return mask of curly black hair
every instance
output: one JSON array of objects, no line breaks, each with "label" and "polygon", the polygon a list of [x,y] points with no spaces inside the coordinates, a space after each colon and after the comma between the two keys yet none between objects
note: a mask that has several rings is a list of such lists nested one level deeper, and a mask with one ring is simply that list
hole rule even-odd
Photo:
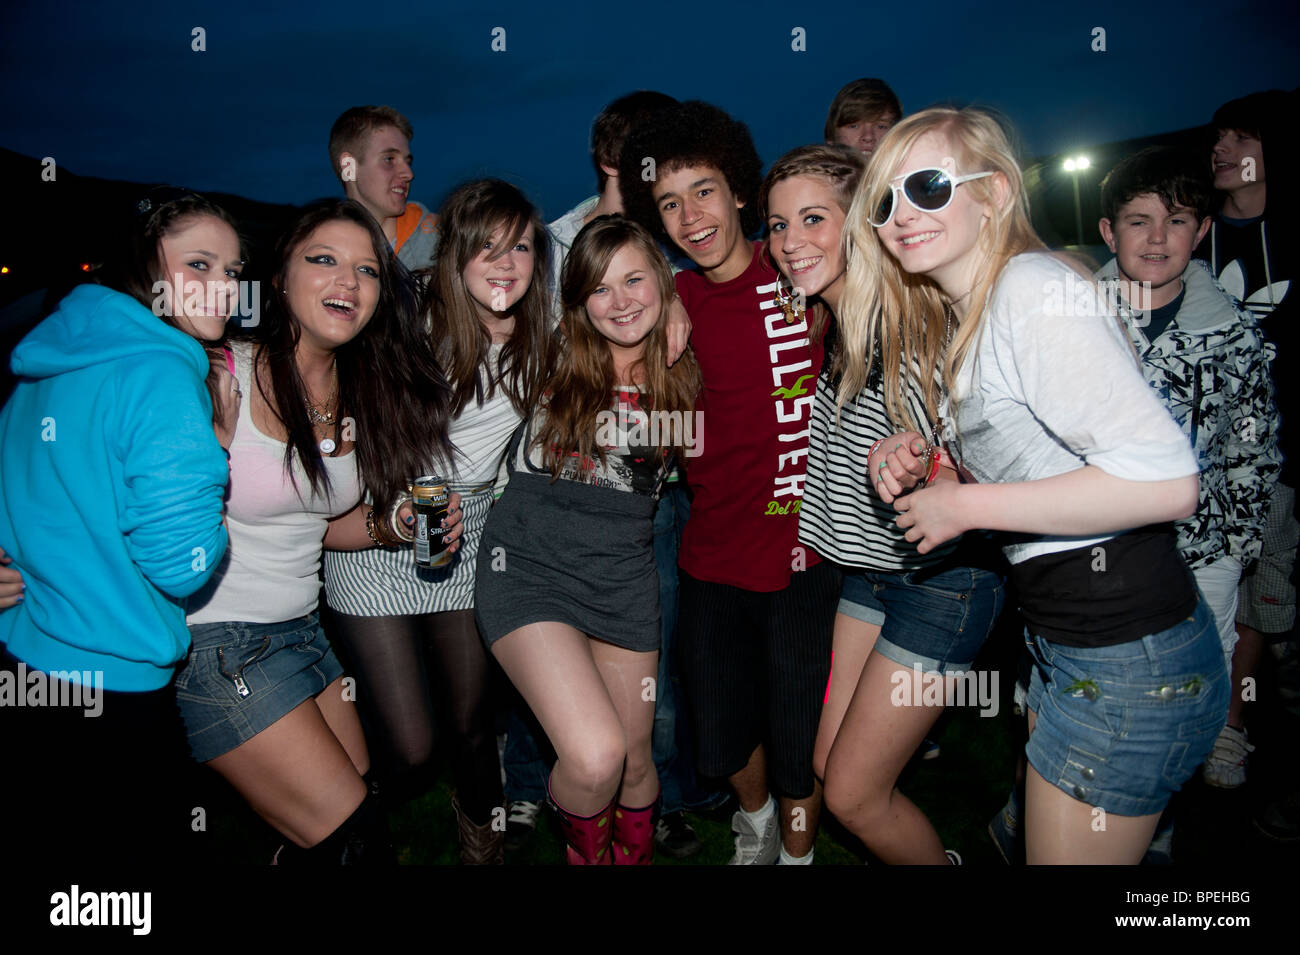
[{"label": "curly black hair", "polygon": [[653,176],[688,166],[712,166],[722,173],[731,192],[746,204],[739,210],[743,233],[748,236],[756,234],[760,226],[757,198],[760,185],[762,164],[747,126],[711,104],[696,100],[684,102],[656,113],[632,133],[625,145],[619,161],[619,184],[626,215],[646,228],[661,241],[669,240],[652,196]]}]

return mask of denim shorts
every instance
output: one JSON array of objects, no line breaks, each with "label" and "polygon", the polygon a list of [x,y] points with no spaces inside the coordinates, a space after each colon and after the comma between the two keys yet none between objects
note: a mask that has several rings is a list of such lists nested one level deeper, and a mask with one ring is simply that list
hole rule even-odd
[{"label": "denim shorts", "polygon": [[1036,713],[1036,724],[1025,748],[1028,762],[1044,779],[1076,799],[1126,817],[1159,813],[1208,755],[1226,719],[1231,687],[1213,615],[1203,598],[1199,598],[1193,615],[1164,631],[1114,646],[1083,648],[1066,646],[1025,634],[1034,662],[1027,706]]},{"label": "denim shorts", "polygon": [[1005,584],[1001,575],[977,568],[941,564],[935,568],[909,572],[846,572],[837,612],[882,627],[873,651],[908,669],[918,665],[925,672],[945,673],[968,670],[990,633],[1002,608]]},{"label": "denim shorts", "polygon": [[174,684],[193,759],[203,763],[235,749],[306,701],[317,695],[344,672],[319,624],[318,614],[272,624],[221,622],[190,626],[192,649]]}]

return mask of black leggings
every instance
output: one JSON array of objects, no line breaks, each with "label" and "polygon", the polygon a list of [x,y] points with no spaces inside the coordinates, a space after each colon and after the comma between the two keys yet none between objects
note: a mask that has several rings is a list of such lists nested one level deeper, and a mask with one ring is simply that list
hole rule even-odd
[{"label": "black leggings", "polygon": [[434,749],[436,719],[450,732],[453,779],[462,811],[478,825],[492,822],[492,810],[503,803],[501,775],[489,694],[493,665],[480,638],[472,609],[396,617],[364,617],[335,612],[335,635],[357,684],[357,698],[378,776],[386,785],[401,788],[404,782],[431,760]]}]

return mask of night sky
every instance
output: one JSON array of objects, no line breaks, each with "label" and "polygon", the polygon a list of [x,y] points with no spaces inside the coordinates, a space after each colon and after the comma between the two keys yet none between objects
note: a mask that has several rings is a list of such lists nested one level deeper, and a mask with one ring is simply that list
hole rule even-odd
[{"label": "night sky", "polygon": [[[1002,3],[993,14],[983,4],[917,1],[881,3],[691,3],[614,0],[595,5],[520,3],[371,3],[337,0],[297,4],[230,2],[37,4],[11,1],[0,15],[0,64],[5,100],[0,146],[55,162],[77,174],[141,181],[165,181],[267,201],[298,203],[339,191],[325,152],[330,123],[347,106],[381,102],[401,109],[415,125],[413,198],[434,206],[458,180],[495,174],[518,183],[552,219],[595,190],[586,148],[591,119],[607,101],[636,88],[656,88],[677,97],[709,99],[750,124],[765,164],[795,145],[819,140],[828,104],[840,85],[860,76],[881,76],[895,88],[908,112],[942,100],[999,107],[1016,123],[1028,157],[1203,124],[1220,103],[1253,90],[1296,87],[1300,72],[1295,18],[1279,5],[1167,0],[1061,4]],[[505,28],[505,52],[492,51],[494,27]],[[204,28],[206,51],[192,50],[194,27]],[[803,28],[807,50],[792,50],[794,28]],[[1095,27],[1105,29],[1105,52],[1093,51]]]}]

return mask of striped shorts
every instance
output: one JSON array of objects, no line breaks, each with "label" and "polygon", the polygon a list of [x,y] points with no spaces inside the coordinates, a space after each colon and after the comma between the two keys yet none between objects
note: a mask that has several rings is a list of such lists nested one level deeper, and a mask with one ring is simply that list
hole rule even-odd
[{"label": "striped shorts", "polygon": [[416,567],[412,547],[375,548],[359,551],[325,551],[323,559],[327,601],[332,610],[356,616],[400,616],[470,609],[474,607],[475,571],[478,547],[493,499],[491,483],[470,488],[452,484],[451,489],[461,493],[464,529],[459,549],[447,566],[434,569]]}]

